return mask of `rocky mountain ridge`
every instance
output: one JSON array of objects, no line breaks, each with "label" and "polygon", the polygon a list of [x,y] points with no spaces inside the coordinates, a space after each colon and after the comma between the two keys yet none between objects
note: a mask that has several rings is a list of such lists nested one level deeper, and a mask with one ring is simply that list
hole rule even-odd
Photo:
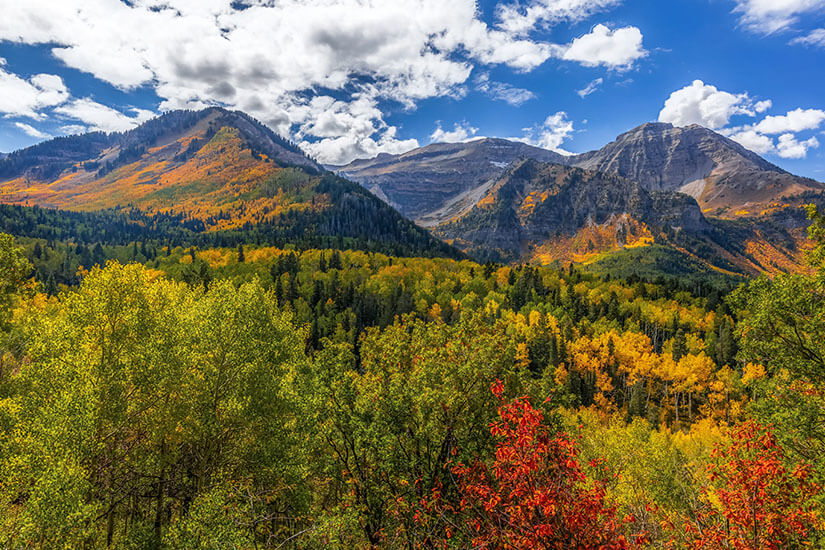
[{"label": "rocky mountain ridge", "polygon": [[[407,216],[425,226],[433,226],[451,219],[469,206],[465,201],[462,209],[459,195],[472,193],[501,175],[512,162],[525,158],[599,171],[637,181],[648,191],[679,191],[695,198],[704,212],[712,216],[729,219],[756,216],[787,204],[797,205],[796,198],[809,193],[825,193],[825,185],[812,179],[792,175],[724,136],[700,126],[677,127],[663,123],[647,123],[622,134],[601,149],[577,155],[567,156],[505,140],[484,140],[454,144],[435,144],[398,155],[382,155],[372,160],[359,160],[338,169],[340,173],[368,187]],[[494,142],[500,147],[508,143],[515,154],[491,165],[486,159],[489,149],[487,143]],[[460,158],[475,164],[472,170],[458,171],[451,163],[452,158]],[[438,153],[449,150],[449,156]]]}]

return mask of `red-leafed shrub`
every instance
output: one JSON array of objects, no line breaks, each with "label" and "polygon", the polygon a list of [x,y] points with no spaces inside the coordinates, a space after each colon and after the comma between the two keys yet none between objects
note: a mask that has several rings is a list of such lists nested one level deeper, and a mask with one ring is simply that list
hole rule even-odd
[{"label": "red-leafed shrub", "polygon": [[[622,550],[636,547],[643,537],[630,540],[623,534],[623,526],[633,518],[618,519],[615,508],[608,502],[603,481],[589,479],[579,463],[576,443],[564,433],[552,435],[545,424],[542,412],[533,407],[528,398],[524,397],[501,405],[498,410],[499,418],[489,428],[498,441],[492,466],[488,467],[479,461],[469,466],[461,464],[451,467],[458,484],[459,502],[453,506],[428,502],[423,517],[432,517],[435,509],[444,517],[444,510],[448,509],[452,519],[448,521],[442,537],[444,543],[458,532],[469,540],[473,548],[484,549],[589,550]],[[501,399],[502,383],[498,381],[492,385],[493,393]],[[435,500],[443,499],[440,491],[433,496]]]},{"label": "red-leafed shrub", "polygon": [[731,549],[740,550],[774,550],[795,548],[802,543],[819,521],[812,499],[820,488],[809,479],[810,469],[805,466],[789,468],[782,449],[769,429],[749,421],[732,432],[730,442],[716,447],[713,452],[714,462],[707,468],[711,485],[703,489],[704,506],[697,516],[697,521],[686,525],[691,550]]}]

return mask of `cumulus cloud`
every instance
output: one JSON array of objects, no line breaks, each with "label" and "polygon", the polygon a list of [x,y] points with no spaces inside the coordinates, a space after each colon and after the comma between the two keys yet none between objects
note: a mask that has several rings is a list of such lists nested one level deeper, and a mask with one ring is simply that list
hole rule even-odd
[{"label": "cumulus cloud", "polygon": [[526,102],[535,98],[536,96],[532,91],[514,86],[503,82],[499,82],[490,80],[489,73],[482,73],[475,78],[475,84],[477,90],[494,99],[502,101],[514,106],[519,106]]},{"label": "cumulus cloud", "polygon": [[22,131],[28,135],[35,138],[41,139],[45,139],[51,137],[48,133],[45,133],[39,130],[28,124],[20,122],[15,122],[15,126]]},{"label": "cumulus cloud", "polygon": [[791,44],[799,44],[809,46],[825,48],[825,28],[819,28],[810,32],[806,35],[796,38],[791,41]]},{"label": "cumulus cloud", "polygon": [[432,143],[454,143],[467,141],[474,138],[478,131],[478,128],[473,127],[466,121],[461,121],[463,122],[454,124],[453,130],[446,131],[442,128],[439,122],[436,129],[431,135],[430,139]]},{"label": "cumulus cloud", "polygon": [[777,116],[767,116],[752,128],[761,134],[778,134],[790,132],[798,132],[816,129],[825,121],[825,111],[816,109],[803,109],[799,108],[789,112],[785,115]]},{"label": "cumulus cloud", "polygon": [[[372,0],[246,0],[240,10],[236,2],[177,0],[30,0],[4,2],[0,28],[0,40],[47,45],[60,62],[124,90],[150,86],[161,99],[159,109],[196,108],[217,104],[244,110],[283,134],[302,142],[322,162],[335,162],[346,156],[409,146],[384,119],[386,101],[412,110],[423,99],[448,96],[462,97],[472,70],[479,65],[503,65],[518,71],[530,71],[556,56],[590,66],[627,67],[642,55],[640,31],[629,27],[612,31],[603,26],[565,46],[532,39],[529,30],[564,20],[578,20],[618,4],[620,0],[536,0],[499,9],[494,26],[480,19],[476,0],[410,0],[403,2],[376,2]],[[534,97],[530,91],[502,83],[488,82],[484,93],[516,106]],[[138,114],[118,116],[96,110],[92,128],[123,127]],[[62,109],[63,115],[73,112],[92,114],[71,103]],[[35,103],[27,111],[30,115],[39,111]],[[328,114],[325,106],[331,101],[335,108]],[[316,94],[329,99],[311,100]]]},{"label": "cumulus cloud", "polygon": [[125,131],[131,129],[155,116],[153,112],[136,108],[131,109],[133,116],[129,116],[119,111],[88,98],[83,98],[74,100],[55,108],[55,112],[83,122],[93,131],[114,132]]},{"label": "cumulus cloud", "polygon": [[780,136],[777,145],[777,150],[780,157],[788,159],[798,159],[805,158],[809,149],[818,147],[819,143],[815,136],[803,141],[799,141],[794,134],[787,133]]},{"label": "cumulus cloud", "polygon": [[[798,137],[798,133],[813,130],[817,130],[825,120],[825,111],[814,109],[796,109],[784,115],[775,115],[767,116],[759,123],[722,130],[725,134],[745,147],[760,154],[774,153],[783,158],[792,159],[805,158],[809,149],[819,147],[819,141],[814,137],[803,139]],[[776,142],[769,136],[781,134]]]},{"label": "cumulus cloud", "polygon": [[[295,111],[295,122],[300,125],[296,135],[303,149],[323,163],[335,165],[345,164],[354,159],[374,157],[380,153],[401,153],[419,146],[416,139],[401,140],[397,138],[397,127],[385,124],[381,119],[381,113],[374,99],[365,95],[351,102],[337,100],[329,96],[315,96],[305,106],[304,111]],[[307,137],[315,138],[310,141]]]},{"label": "cumulus cloud", "polygon": [[775,146],[773,140],[769,137],[761,134],[751,129],[737,131],[728,135],[733,140],[739,143],[747,149],[760,154],[767,154],[775,151]]},{"label": "cumulus cloud", "polygon": [[575,61],[587,66],[603,66],[613,69],[621,70],[631,68],[636,61],[648,55],[642,46],[643,37],[641,32],[638,28],[630,26],[612,30],[602,24],[594,26],[591,32],[575,39],[566,47],[561,57],[566,60]]},{"label": "cumulus cloud", "polygon": [[538,25],[550,25],[565,21],[578,21],[591,16],[599,12],[619,5],[622,0],[532,0],[525,3],[503,4],[497,8],[498,26],[504,30],[516,34],[522,34],[526,33]]},{"label": "cumulus cloud", "polygon": [[[767,115],[757,122],[738,126],[728,125],[734,115],[756,117],[772,108],[773,104],[769,99],[758,101],[752,100],[747,93],[729,93],[696,79],[692,84],[674,92],[669,97],[659,115],[659,122],[668,122],[678,126],[697,124],[716,130],[750,150],[759,154],[775,154],[783,158],[804,158],[809,150],[820,146],[816,137],[800,138],[799,133],[818,129],[825,121],[825,110],[797,108],[782,115]],[[770,136],[781,134],[776,141]]]},{"label": "cumulus cloud", "polygon": [[[323,161],[331,161],[346,153],[361,154],[379,147],[392,147],[393,138],[380,110],[362,108],[363,100],[372,106],[382,101],[396,101],[410,109],[421,99],[438,96],[460,95],[475,63],[502,64],[518,70],[532,70],[554,54],[552,46],[488,26],[478,16],[474,0],[417,0],[377,3],[367,0],[285,0],[277,2],[247,1],[244,9],[235,9],[230,2],[210,2],[135,0],[127,3],[116,0],[29,0],[7,3],[0,25],[0,40],[52,45],[52,54],[64,63],[124,90],[150,85],[162,99],[161,109],[198,108],[217,103],[245,110],[282,132],[314,144],[311,149]],[[325,117],[321,102],[308,101],[306,96],[320,89],[332,90],[348,97],[354,108],[339,107],[319,123],[308,123],[312,117]],[[495,92],[507,101],[523,101],[527,96],[523,90],[501,88]],[[93,127],[112,126],[123,127],[127,121],[108,113]],[[73,105],[61,110],[65,114],[79,109]],[[366,138],[363,131],[371,126],[375,133]]]},{"label": "cumulus cloud", "polygon": [[60,127],[60,133],[64,135],[69,135],[85,133],[89,131],[88,127],[84,125],[80,124],[68,124]]},{"label": "cumulus cloud", "polygon": [[35,119],[44,118],[39,111],[45,108],[57,105],[65,101],[69,95],[67,88],[59,76],[48,74],[37,74],[26,80],[12,73],[0,69],[0,114],[7,116],[29,117]]},{"label": "cumulus cloud", "polygon": [[604,81],[603,78],[597,78],[589,83],[586,87],[576,92],[582,99],[593,93],[602,85]]},{"label": "cumulus cloud", "polygon": [[741,23],[746,27],[754,31],[768,34],[789,28],[797,22],[802,15],[822,10],[825,6],[824,0],[736,0],[737,4],[735,10],[741,14]]},{"label": "cumulus cloud", "polygon": [[526,135],[521,138],[514,138],[520,141],[557,152],[566,155],[572,154],[561,147],[574,131],[574,125],[569,119],[567,113],[563,111],[560,111],[547,117],[542,124],[532,128],[525,129]]},{"label": "cumulus cloud", "polygon": [[762,112],[769,108],[772,103],[764,101],[754,104],[746,93],[734,94],[720,90],[699,80],[695,80],[692,84],[672,93],[666,101],[658,117],[659,121],[671,123],[677,126],[685,126],[696,124],[713,129],[719,129],[727,125],[733,115],[746,115],[753,116],[758,112]]}]

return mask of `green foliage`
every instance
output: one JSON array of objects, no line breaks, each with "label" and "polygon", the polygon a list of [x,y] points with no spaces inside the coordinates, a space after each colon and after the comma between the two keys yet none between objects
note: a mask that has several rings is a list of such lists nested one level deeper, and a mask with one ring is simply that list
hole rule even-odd
[{"label": "green foliage", "polygon": [[[113,544],[126,536],[124,530],[150,526],[157,545],[169,524],[184,522],[174,536],[189,537],[215,504],[214,488],[226,474],[249,488],[232,492],[243,506],[253,500],[256,512],[266,517],[286,501],[297,507],[303,506],[295,446],[295,410],[285,383],[304,367],[303,335],[257,281],[235,287],[227,282],[216,283],[208,292],[167,281],[152,281],[141,266],[112,264],[89,274],[76,292],[62,295],[58,302],[32,310],[26,328],[28,361],[21,363],[13,382],[17,391],[2,404],[11,417],[2,448],[2,507],[8,541],[31,540],[41,547]],[[247,537],[254,536],[255,517],[246,517]],[[276,522],[259,528],[276,531],[282,527]]]},{"label": "green foliage", "polygon": [[[725,273],[712,269],[706,264],[681,252],[673,247],[656,244],[651,246],[626,249],[608,254],[582,268],[588,271],[604,275],[609,273],[613,277],[627,279],[634,275],[643,279],[665,278],[669,277],[677,279],[684,283],[708,284],[720,288],[729,287],[745,280],[744,276]],[[727,269],[736,270],[733,266],[725,265]]]},{"label": "green foliage", "polygon": [[[812,205],[808,210],[813,222],[809,231],[816,245],[810,256],[811,266],[817,270],[814,274],[784,274],[772,278],[762,277],[737,290],[731,297],[730,303],[740,314],[736,329],[740,340],[740,360],[759,366],[749,366],[748,385],[754,399],[752,408],[759,421],[776,427],[775,434],[784,447],[792,452],[795,458],[813,462],[819,482],[825,481],[825,404],[825,297],[823,293],[823,260],[825,256],[825,220]],[[821,497],[821,503],[825,505],[825,497]]]},{"label": "green foliage", "polygon": [[525,392],[526,373],[515,368],[514,349],[506,337],[500,322],[480,317],[462,319],[453,326],[420,321],[396,322],[383,331],[368,329],[360,348],[361,368],[356,372],[351,368],[352,356],[343,349],[332,347],[321,354],[306,393],[315,392],[315,399],[308,408],[316,434],[319,460],[313,465],[336,482],[330,485],[323,501],[346,504],[345,514],[357,511],[363,536],[372,545],[394,534],[393,522],[401,522],[405,533],[415,529],[412,515],[393,518],[392,513],[398,499],[413,502],[430,492],[446,471],[446,465],[458,449],[467,458],[481,453],[492,444],[486,427],[495,415],[496,402],[489,390],[489,381],[498,378],[507,380],[512,394]]},{"label": "green foliage", "polygon": [[[24,239],[24,246],[37,261],[66,264],[78,281],[55,296],[37,295],[23,301],[11,325],[23,347],[3,355],[0,411],[0,546],[44,548],[410,548],[428,538],[416,516],[416,505],[435,492],[454,505],[460,493],[450,466],[480,460],[491,464],[496,445],[488,429],[499,403],[489,390],[492,380],[503,379],[503,398],[532,397],[552,430],[564,428],[575,435],[592,479],[604,480],[610,502],[638,519],[660,548],[674,534],[670,526],[694,515],[708,451],[725,433],[717,427],[739,420],[749,391],[751,411],[779,425],[777,436],[798,459],[822,454],[819,418],[821,373],[802,352],[822,346],[816,279],[790,276],[760,280],[736,292],[729,307],[712,287],[693,286],[698,295],[677,283],[621,282],[574,270],[472,263],[441,258],[405,258],[354,250],[278,249],[247,244],[217,249],[162,247],[148,240],[112,247]],[[80,259],[112,254],[147,264],[110,262],[106,267],[79,272]],[[427,529],[448,530],[446,517],[432,517]],[[768,367],[765,377],[747,363],[759,359]],[[798,331],[803,347],[781,343]]]}]

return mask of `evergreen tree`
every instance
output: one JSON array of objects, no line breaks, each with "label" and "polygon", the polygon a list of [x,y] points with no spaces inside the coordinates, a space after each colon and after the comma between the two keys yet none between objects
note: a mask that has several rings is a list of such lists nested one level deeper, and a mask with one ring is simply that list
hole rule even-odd
[{"label": "evergreen tree", "polygon": [[643,418],[646,416],[645,403],[645,393],[644,382],[640,380],[634,384],[631,391],[631,395],[628,407],[628,415],[631,417],[639,417]]},{"label": "evergreen tree", "polygon": [[673,348],[672,353],[674,361],[678,361],[687,354],[687,346],[686,337],[685,333],[683,329],[679,328],[676,332],[674,337],[673,344]]}]

